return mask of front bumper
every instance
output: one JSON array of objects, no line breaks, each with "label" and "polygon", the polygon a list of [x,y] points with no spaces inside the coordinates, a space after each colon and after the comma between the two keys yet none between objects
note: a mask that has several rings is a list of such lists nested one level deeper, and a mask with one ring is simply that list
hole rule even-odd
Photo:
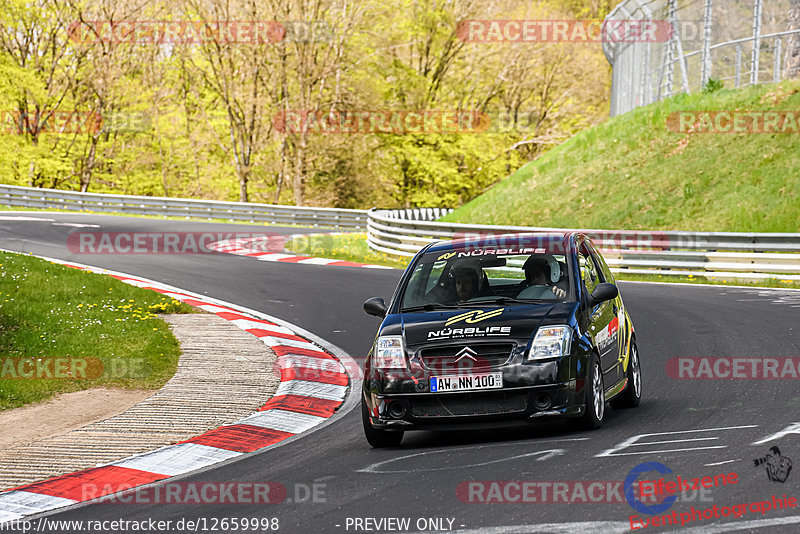
[{"label": "front bumper", "polygon": [[579,389],[577,380],[570,380],[563,383],[491,390],[460,392],[382,394],[364,389],[363,394],[372,426],[377,429],[399,430],[496,427],[536,421],[553,417],[581,416],[584,411],[584,393],[582,380]]}]

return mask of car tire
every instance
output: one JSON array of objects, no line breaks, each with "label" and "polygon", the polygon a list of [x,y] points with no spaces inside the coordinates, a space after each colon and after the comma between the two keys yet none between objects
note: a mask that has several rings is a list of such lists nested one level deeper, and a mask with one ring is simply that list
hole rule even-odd
[{"label": "car tire", "polygon": [[642,381],[641,364],[637,347],[634,341],[631,345],[631,360],[626,373],[628,384],[623,392],[621,393],[610,402],[613,408],[631,408],[636,407],[640,404],[642,389]]},{"label": "car tire", "polygon": [[403,438],[404,431],[388,431],[373,428],[370,422],[368,411],[366,404],[362,397],[361,404],[361,408],[362,420],[365,436],[369,444],[374,448],[382,448],[399,446]]},{"label": "car tire", "polygon": [[596,354],[592,353],[587,366],[585,408],[583,416],[577,419],[571,420],[573,426],[583,430],[587,430],[600,428],[603,422],[605,411],[605,392],[602,372],[599,359]]}]

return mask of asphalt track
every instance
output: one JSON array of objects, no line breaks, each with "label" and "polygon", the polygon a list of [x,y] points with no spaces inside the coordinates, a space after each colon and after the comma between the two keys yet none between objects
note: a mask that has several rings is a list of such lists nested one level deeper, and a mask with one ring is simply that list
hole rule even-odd
[{"label": "asphalt track", "polygon": [[[800,423],[788,434],[774,436],[800,420],[800,396],[796,380],[679,380],[668,377],[666,363],[672,357],[800,357],[800,292],[621,282],[621,292],[635,324],[644,372],[643,402],[637,410],[608,410],[604,427],[596,432],[570,432],[561,422],[491,432],[408,432],[400,448],[373,451],[363,438],[358,410],[353,410],[326,427],[288,443],[209,470],[180,478],[186,482],[234,481],[283,483],[289,493],[286,501],[272,505],[85,504],[48,516],[47,520],[165,520],[201,520],[198,532],[222,518],[279,518],[279,532],[367,532],[456,530],[466,532],[629,532],[629,516],[637,514],[627,502],[582,502],[579,495],[570,503],[513,502],[489,503],[468,502],[468,493],[456,493],[470,481],[621,481],[642,462],[661,462],[685,479],[735,472],[739,482],[701,494],[692,491],[665,513],[769,500],[774,496],[800,497],[800,466],[782,483],[769,481],[764,467],[755,467],[753,460],[766,454],[770,446],[779,445],[782,455],[800,463]],[[99,266],[145,277],[278,316],[316,334],[361,361],[373,340],[379,319],[363,314],[362,302],[371,295],[390,297],[401,271],[260,262],[252,258],[218,254],[104,255],[72,254],[66,245],[68,233],[83,229],[44,221],[0,220],[0,247]],[[59,213],[6,212],[1,215],[52,218],[59,223],[98,224],[103,231],[262,231],[294,234],[298,228],[255,227]],[[717,519],[695,520],[681,527],[648,527],[645,532],[800,532],[800,507]],[[409,529],[395,529],[396,523],[364,523],[363,519],[408,518]],[[51,526],[50,532],[76,532]],[[316,497],[307,498],[315,484]]]}]

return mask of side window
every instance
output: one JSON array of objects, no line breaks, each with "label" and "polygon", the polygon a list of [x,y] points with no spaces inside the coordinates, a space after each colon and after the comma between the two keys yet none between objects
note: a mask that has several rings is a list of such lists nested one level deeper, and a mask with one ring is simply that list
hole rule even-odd
[{"label": "side window", "polygon": [[593,244],[587,243],[588,244],[596,264],[599,268],[604,282],[615,283],[615,280],[609,268],[601,255],[594,246]]},{"label": "side window", "polygon": [[584,243],[580,249],[579,258],[579,262],[581,273],[581,278],[587,289],[588,293],[591,293],[596,286],[601,282],[597,268],[588,249]]}]

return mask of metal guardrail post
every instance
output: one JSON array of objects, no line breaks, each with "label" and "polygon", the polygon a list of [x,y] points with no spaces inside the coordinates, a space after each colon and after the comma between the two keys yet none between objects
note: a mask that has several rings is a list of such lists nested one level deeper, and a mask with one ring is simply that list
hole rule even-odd
[{"label": "metal guardrail post", "polygon": [[735,70],[735,86],[736,88],[740,87],[741,79],[742,54],[742,47],[740,43],[736,45]]},{"label": "metal guardrail post", "polygon": [[711,28],[712,22],[712,0],[705,0],[704,11],[704,23],[702,49],[702,58],[701,87],[705,87],[711,75],[711,69],[712,67],[710,55]]},{"label": "metal guardrail post", "polygon": [[751,84],[757,84],[759,80],[760,43],[761,38],[762,6],[762,0],[754,0],[753,40],[753,46],[751,60]]},{"label": "metal guardrail post", "polygon": [[782,41],[780,36],[775,39],[774,54],[773,81],[775,83],[780,82],[781,78],[781,65],[782,45]]}]

